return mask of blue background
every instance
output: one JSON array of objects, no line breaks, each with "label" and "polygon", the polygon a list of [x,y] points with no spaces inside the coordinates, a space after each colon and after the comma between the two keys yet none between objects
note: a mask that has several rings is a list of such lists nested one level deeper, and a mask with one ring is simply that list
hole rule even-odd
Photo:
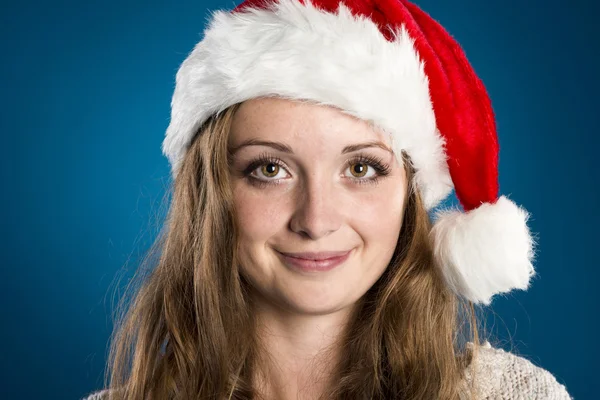
[{"label": "blue background", "polygon": [[[76,399],[101,386],[114,301],[156,234],[165,206],[162,202],[169,176],[169,167],[159,148],[169,120],[169,105],[177,68],[200,37],[210,9],[234,7],[231,1],[45,1],[1,2],[0,121],[3,225],[1,259],[2,343],[0,399]],[[598,261],[593,249],[598,247],[599,170],[596,153],[600,143],[598,136],[599,53],[597,28],[598,2],[586,1],[541,1],[421,0],[416,2],[446,27],[462,45],[488,89],[499,121],[501,191],[532,212],[531,229],[539,234],[538,276],[528,292],[516,291],[505,297],[496,297],[487,324],[498,337],[513,342],[516,351],[552,372],[577,400],[597,398],[598,324]]]}]

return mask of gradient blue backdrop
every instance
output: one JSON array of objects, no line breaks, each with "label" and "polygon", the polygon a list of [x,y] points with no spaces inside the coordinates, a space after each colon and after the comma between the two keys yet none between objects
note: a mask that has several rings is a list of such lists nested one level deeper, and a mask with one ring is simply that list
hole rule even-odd
[{"label": "gradient blue backdrop", "polygon": [[[3,229],[1,260],[2,340],[0,399],[76,399],[101,386],[110,330],[114,288],[123,286],[154,237],[163,212],[158,208],[168,182],[169,167],[159,148],[169,120],[169,104],[177,68],[200,37],[210,9],[234,7],[232,1],[103,1],[3,1],[0,13],[1,58],[0,67],[0,114]],[[458,39],[489,90],[499,123],[501,191],[532,212],[531,228],[539,234],[538,274],[530,290],[495,299],[488,323],[497,336],[513,342],[520,354],[551,371],[576,399],[598,399],[596,374],[598,357],[598,264],[595,251],[598,247],[599,170],[596,153],[600,145],[597,132],[599,80],[597,18],[600,10],[597,2],[582,1],[421,0],[416,2],[444,25]]]}]

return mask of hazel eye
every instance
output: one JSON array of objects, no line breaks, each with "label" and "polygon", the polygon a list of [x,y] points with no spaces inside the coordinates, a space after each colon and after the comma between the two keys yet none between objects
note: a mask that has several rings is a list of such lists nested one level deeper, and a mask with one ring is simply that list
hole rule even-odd
[{"label": "hazel eye", "polygon": [[283,166],[279,164],[279,161],[259,160],[255,163],[253,163],[249,169],[248,175],[259,181],[274,181],[285,178],[288,174]]},{"label": "hazel eye", "polygon": [[[351,173],[353,177],[357,178],[372,177],[375,172],[373,168],[369,171],[369,166],[367,163],[361,162],[354,162],[356,163],[351,163],[349,167]],[[372,174],[368,176],[367,177],[367,172],[373,172],[372,173]]]},{"label": "hazel eye", "polygon": [[279,172],[280,168],[280,166],[274,163],[269,163],[262,166],[261,167],[261,172],[262,172],[264,176],[271,178],[276,176]]}]

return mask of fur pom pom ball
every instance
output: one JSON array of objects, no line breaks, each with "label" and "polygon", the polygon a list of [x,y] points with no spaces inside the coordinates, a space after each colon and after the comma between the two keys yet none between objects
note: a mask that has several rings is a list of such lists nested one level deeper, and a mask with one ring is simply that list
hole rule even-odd
[{"label": "fur pom pom ball", "polygon": [[527,226],[529,213],[504,196],[500,196],[495,203],[485,203],[477,208],[465,213],[455,210],[443,210],[438,212],[430,236],[432,242],[436,264],[442,271],[447,284],[455,293],[473,302],[489,305],[494,294],[506,293],[514,289],[528,290],[530,280],[535,274],[532,263],[534,256],[534,241]]}]

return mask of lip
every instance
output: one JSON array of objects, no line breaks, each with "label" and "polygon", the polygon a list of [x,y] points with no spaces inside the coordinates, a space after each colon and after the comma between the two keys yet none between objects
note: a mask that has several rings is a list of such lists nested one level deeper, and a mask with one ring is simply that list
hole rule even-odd
[{"label": "lip", "polygon": [[294,269],[306,272],[322,272],[331,270],[343,263],[347,260],[352,252],[352,250],[347,251],[339,251],[310,253],[306,252],[300,253],[284,253],[277,251],[280,257],[286,265]]}]

